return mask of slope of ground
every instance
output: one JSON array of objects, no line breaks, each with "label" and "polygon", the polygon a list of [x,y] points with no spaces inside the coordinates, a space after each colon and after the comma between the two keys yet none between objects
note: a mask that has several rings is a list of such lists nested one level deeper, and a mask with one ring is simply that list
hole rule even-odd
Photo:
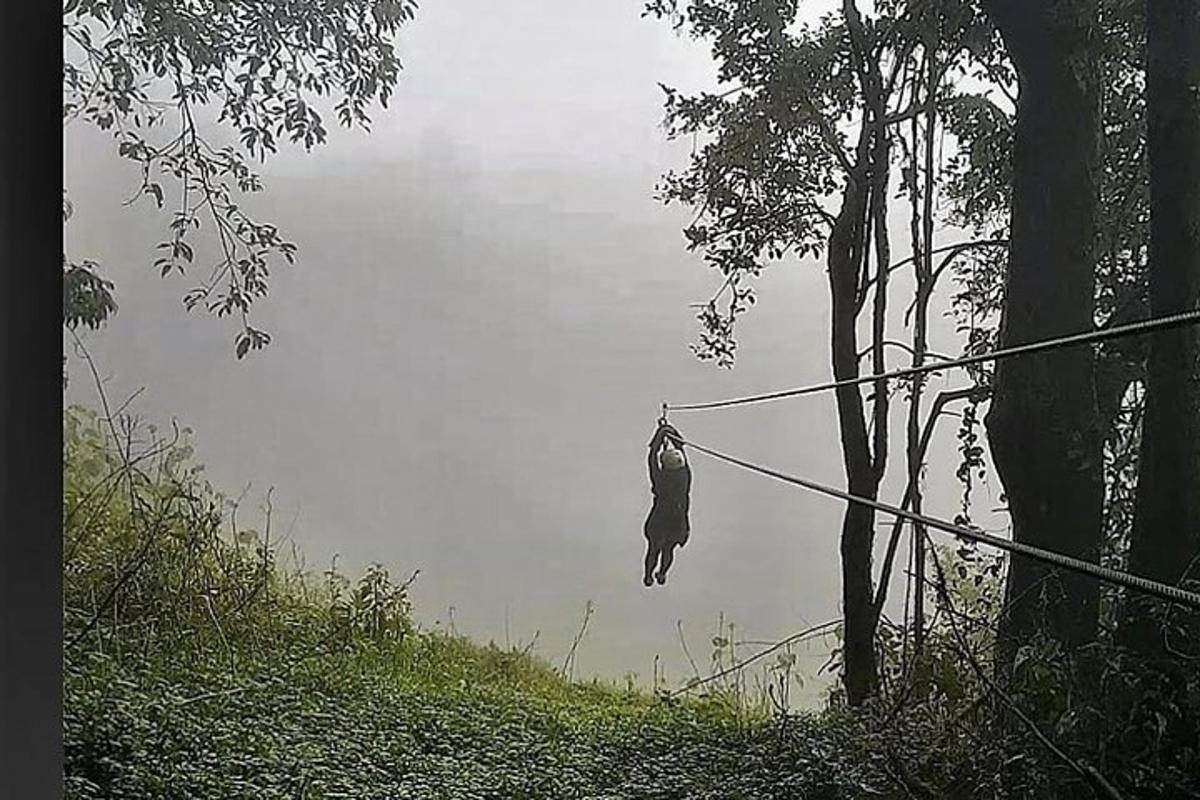
[{"label": "slope of ground", "polygon": [[864,767],[854,764],[829,727],[803,717],[778,725],[720,695],[671,701],[598,683],[574,684],[534,656],[414,627],[406,588],[376,566],[354,583],[332,571],[318,576],[278,566],[268,520],[263,532],[239,528],[234,506],[205,482],[182,433],[112,425],[83,409],[70,409],[64,424],[65,708],[66,784],[69,798],[698,798],[857,797]]},{"label": "slope of ground", "polygon": [[[716,689],[704,697],[671,699],[603,684],[571,682],[536,656],[416,628],[410,612],[407,587],[376,565],[354,582],[332,570],[318,575],[278,564],[268,494],[261,532],[238,523],[238,507],[210,486],[192,460],[186,430],[163,431],[73,408],[64,416],[64,721],[66,797],[81,800],[284,798],[306,800],[331,798],[729,800],[756,798],[1019,798],[1092,796],[1093,767],[1129,797],[1190,797],[1200,792],[1200,677],[1184,661],[1157,670],[1104,641],[1070,656],[1035,638],[1023,647],[1003,692],[987,677],[998,583],[993,563],[970,552],[938,555],[939,603],[922,653],[911,656],[902,627],[889,622],[880,629],[881,691],[860,709],[842,709],[836,696],[820,715],[773,715],[742,693]],[[1171,641],[1189,642],[1182,627]]]}]

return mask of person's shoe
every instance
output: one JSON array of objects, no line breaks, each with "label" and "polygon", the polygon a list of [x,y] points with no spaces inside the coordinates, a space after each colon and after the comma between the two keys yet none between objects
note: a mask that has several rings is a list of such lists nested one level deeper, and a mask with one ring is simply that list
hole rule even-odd
[{"label": "person's shoe", "polygon": [[664,585],[666,582],[666,573],[660,572],[654,577],[659,585]]},{"label": "person's shoe", "polygon": [[650,587],[653,583],[651,575],[648,573],[644,575],[643,582],[645,587]]}]

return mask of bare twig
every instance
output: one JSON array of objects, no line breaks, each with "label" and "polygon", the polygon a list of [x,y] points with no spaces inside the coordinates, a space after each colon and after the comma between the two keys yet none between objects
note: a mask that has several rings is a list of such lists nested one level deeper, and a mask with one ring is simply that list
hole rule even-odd
[{"label": "bare twig", "polygon": [[[911,355],[915,352],[912,346],[903,342],[892,340],[886,340],[881,343],[886,347],[893,347],[903,350]],[[943,354],[926,351],[925,355],[944,361],[950,361],[954,358]],[[872,348],[866,348],[857,353],[859,360],[872,353]]]},{"label": "bare twig", "polygon": [[540,636],[540,629],[537,629],[530,641],[519,651],[521,656],[526,656],[533,650]]},{"label": "bare twig", "polygon": [[680,641],[683,651],[691,666],[694,674],[697,681],[702,680],[696,663],[689,650],[683,630],[682,625],[682,620],[677,620],[677,629]]},{"label": "bare twig", "polygon": [[[956,255],[969,249],[1006,246],[1009,244],[1009,239],[995,239],[975,240],[955,243],[938,247],[931,250],[930,254],[934,255],[950,251]],[[888,268],[888,274],[917,260],[921,254],[916,252],[915,254],[890,264]],[[863,288],[869,288],[876,281],[872,277]]]},{"label": "bare twig", "polygon": [[[947,404],[970,397],[977,390],[972,387],[941,392],[935,400],[926,419],[923,432],[917,446],[916,456],[919,461],[924,459],[938,418]],[[894,522],[883,562],[874,605],[875,617],[877,621],[885,603],[896,551],[905,519],[897,517]],[[917,476],[910,475],[900,507],[907,509],[915,496]]]},{"label": "bare twig", "polygon": [[205,593],[203,596],[205,606],[211,619],[215,626],[219,637],[225,648],[230,661],[230,666],[231,674],[236,675],[236,657],[232,647],[227,639],[213,607],[209,593]]},{"label": "bare twig", "polygon": [[225,690],[215,691],[205,693],[183,699],[174,704],[176,708],[211,699],[233,696],[260,688],[265,688],[255,684],[251,684]]},{"label": "bare twig", "polygon": [[735,663],[705,678],[699,678],[689,682],[679,689],[671,692],[664,693],[664,697],[673,697],[740,671],[750,664],[783,647],[826,633],[830,629],[842,623],[840,619],[834,619],[792,635],[778,642],[772,646],[740,662]]},{"label": "bare twig", "polygon": [[585,606],[585,612],[581,626],[573,641],[568,653],[564,661],[561,672],[568,680],[572,680],[577,650],[585,634],[589,622],[594,612],[594,605],[592,601],[588,600]]}]

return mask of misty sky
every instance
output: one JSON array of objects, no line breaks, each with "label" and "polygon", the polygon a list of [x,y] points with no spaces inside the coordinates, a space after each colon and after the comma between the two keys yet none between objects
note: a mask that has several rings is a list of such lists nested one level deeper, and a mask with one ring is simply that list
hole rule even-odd
[{"label": "misty sky", "polygon": [[[649,679],[656,653],[673,683],[690,674],[675,631],[679,619],[703,671],[720,613],[737,624],[738,638],[775,639],[838,615],[840,504],[693,454],[693,533],[663,589],[641,587],[642,524],[650,502],[644,459],[660,402],[700,401],[829,379],[828,300],[823,265],[791,260],[768,270],[757,306],[740,322],[738,366],[727,372],[695,360],[686,349],[698,330],[688,303],[708,299],[715,280],[679,234],[688,212],[656,203],[652,189],[663,171],[683,164],[691,144],[665,142],[659,81],[687,90],[714,86],[707,52],[640,14],[641,2],[428,0],[399,40],[405,69],[390,109],[376,112],[371,134],[332,129],[330,142],[308,154],[290,147],[261,168],[267,191],[246,204],[300,247],[297,265],[273,271],[271,296],[256,306],[255,321],[275,337],[266,351],[235,361],[232,323],[182,308],[181,297],[201,276],[158,278],[151,265],[167,221],[146,203],[123,207],[138,181],[107,137],[77,124],[66,130],[66,179],[75,214],[65,229],[68,256],[95,259],[116,283],[120,312],[102,332],[86,337],[116,398],[145,387],[134,408],[157,422],[173,417],[195,429],[198,455],[215,485],[234,495],[251,482],[246,506],[256,507],[274,485],[276,537],[288,532],[318,572],[334,557],[350,574],[377,560],[400,578],[420,567],[412,596],[422,625],[447,624],[451,605],[457,630],[484,641],[526,643],[540,630],[536,651],[560,664],[590,598],[597,608],[578,654],[576,675]],[[671,418],[686,436],[735,455],[836,485],[844,483],[832,395]],[[949,518],[958,507],[952,419],[936,440],[927,510]],[[896,437],[885,501],[900,497],[903,449]],[[959,351],[949,321],[936,318],[932,346],[941,353]],[[96,404],[86,374],[74,366],[68,400]],[[933,378],[930,391],[965,384],[965,375]],[[825,657],[818,645],[802,663],[809,678]],[[905,256],[904,219],[896,219],[895,252]]]}]

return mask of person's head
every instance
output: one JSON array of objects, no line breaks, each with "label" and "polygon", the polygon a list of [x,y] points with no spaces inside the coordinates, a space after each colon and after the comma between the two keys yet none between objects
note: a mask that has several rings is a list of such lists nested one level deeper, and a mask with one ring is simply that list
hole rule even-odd
[{"label": "person's head", "polygon": [[685,459],[682,451],[668,443],[660,455],[660,463],[663,469],[668,470],[674,470],[682,468],[685,464]]}]

